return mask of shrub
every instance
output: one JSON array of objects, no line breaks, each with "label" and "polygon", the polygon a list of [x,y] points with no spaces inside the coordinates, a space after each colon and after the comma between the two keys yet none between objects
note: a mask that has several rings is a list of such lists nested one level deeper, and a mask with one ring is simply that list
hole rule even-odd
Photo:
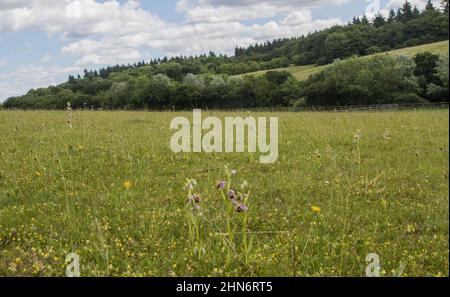
[{"label": "shrub", "polygon": [[370,55],[382,52],[382,49],[380,47],[376,46],[371,46],[373,47],[368,47],[370,48],[366,49],[365,53],[366,51],[366,54]]},{"label": "shrub", "polygon": [[400,104],[413,103],[428,103],[430,102],[422,98],[418,95],[413,93],[397,93],[392,95],[392,103]]}]

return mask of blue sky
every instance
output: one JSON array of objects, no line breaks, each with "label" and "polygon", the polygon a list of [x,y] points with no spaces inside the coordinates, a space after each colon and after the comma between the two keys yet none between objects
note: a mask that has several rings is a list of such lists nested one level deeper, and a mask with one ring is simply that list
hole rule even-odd
[{"label": "blue sky", "polygon": [[[163,1],[107,0],[0,0],[0,102],[9,97],[23,94],[32,88],[44,87],[64,82],[70,74],[81,73],[84,68],[94,69],[111,64],[132,62],[162,56],[200,54],[211,50],[231,55],[236,45],[243,46],[275,38],[297,36],[347,22],[354,16],[366,13],[372,14],[375,10],[385,13],[391,8],[397,8],[404,0],[199,0],[167,0]],[[414,0],[413,3],[422,8],[426,0]]]}]

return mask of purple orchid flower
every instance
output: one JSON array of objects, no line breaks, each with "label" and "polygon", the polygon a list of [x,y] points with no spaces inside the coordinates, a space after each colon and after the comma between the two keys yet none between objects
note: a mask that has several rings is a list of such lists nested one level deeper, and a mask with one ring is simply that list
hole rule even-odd
[{"label": "purple orchid flower", "polygon": [[242,204],[240,204],[236,209],[237,212],[239,213],[248,211],[249,209],[246,205]]},{"label": "purple orchid flower", "polygon": [[245,204],[241,203],[236,200],[233,199],[232,202],[235,206],[237,212],[240,213],[248,211],[249,209]]},{"label": "purple orchid flower", "polygon": [[201,201],[201,197],[198,195],[193,195],[193,199],[195,203],[200,203]]},{"label": "purple orchid flower", "polygon": [[221,190],[225,188],[226,184],[226,182],[224,181],[219,181],[217,185],[217,189],[221,189]]},{"label": "purple orchid flower", "polygon": [[229,190],[227,194],[227,195],[230,199],[235,200],[236,198],[236,194],[234,190]]},{"label": "purple orchid flower", "polygon": [[193,202],[197,204],[201,202],[201,200],[202,200],[200,196],[196,194],[194,194],[190,196],[188,202]]}]

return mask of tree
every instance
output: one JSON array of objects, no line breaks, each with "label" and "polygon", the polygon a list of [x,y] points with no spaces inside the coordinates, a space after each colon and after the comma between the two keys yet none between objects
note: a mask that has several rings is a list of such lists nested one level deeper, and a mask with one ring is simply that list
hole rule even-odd
[{"label": "tree", "polygon": [[403,13],[401,8],[400,7],[397,11],[396,16],[396,21],[401,22],[403,19]]},{"label": "tree", "polygon": [[431,0],[428,0],[427,4],[425,8],[425,11],[435,11],[434,5],[432,4]]},{"label": "tree", "polygon": [[424,78],[424,85],[427,85],[431,83],[439,84],[440,80],[437,74],[437,69],[439,60],[439,56],[428,52],[423,52],[425,53],[420,53],[416,55],[414,59],[416,66],[414,71],[414,75],[420,78]]},{"label": "tree", "polygon": [[437,102],[444,101],[448,102],[449,94],[449,56],[440,56],[437,65],[436,69],[436,74],[439,79],[439,83],[432,83],[428,84],[426,88],[426,92],[427,98],[431,101]]},{"label": "tree", "polygon": [[412,17],[415,19],[419,17],[420,15],[420,10],[415,6],[412,13]]},{"label": "tree", "polygon": [[437,73],[441,81],[443,86],[448,90],[449,86],[449,56],[447,55],[445,56],[440,56],[440,57],[437,68]]},{"label": "tree", "polygon": [[396,14],[394,10],[392,8],[389,13],[388,20],[386,21],[390,24],[394,22],[396,18]]},{"label": "tree", "polygon": [[435,94],[430,97],[428,96],[429,90],[428,90],[430,85],[437,86],[441,86],[442,84],[440,77],[438,75],[438,65],[441,58],[437,55],[427,52],[417,54],[414,59],[416,64],[416,67],[414,71],[414,75],[418,78],[420,87],[421,87],[420,95],[429,99],[434,99],[432,98],[437,96]]},{"label": "tree", "polygon": [[377,28],[384,26],[386,24],[386,20],[382,14],[380,13],[378,13],[374,19],[373,21],[373,25]]},{"label": "tree", "polygon": [[292,74],[286,71],[268,71],[265,75],[265,76],[269,83],[273,86],[278,86],[284,84],[288,79],[293,77]]},{"label": "tree", "polygon": [[361,24],[361,21],[359,17],[354,17],[352,23],[353,25],[357,25]]},{"label": "tree", "polygon": [[281,85],[280,86],[280,90],[279,92],[281,100],[278,103],[283,106],[292,106],[299,103],[299,102],[302,98],[304,95],[304,82],[301,82],[294,78],[295,77],[290,77]]},{"label": "tree", "polygon": [[404,21],[408,21],[412,19],[413,19],[413,11],[411,3],[407,0],[406,0],[403,5],[401,9],[402,13],[402,20]]},{"label": "tree", "polygon": [[447,13],[449,12],[449,0],[441,0],[441,7],[444,12]]},{"label": "tree", "polygon": [[150,108],[161,108],[169,105],[170,97],[173,84],[171,80],[167,75],[159,74],[152,77],[146,87],[144,91],[144,103],[145,107]]},{"label": "tree", "polygon": [[366,25],[368,25],[370,23],[366,15],[364,15],[361,20],[361,24]]}]

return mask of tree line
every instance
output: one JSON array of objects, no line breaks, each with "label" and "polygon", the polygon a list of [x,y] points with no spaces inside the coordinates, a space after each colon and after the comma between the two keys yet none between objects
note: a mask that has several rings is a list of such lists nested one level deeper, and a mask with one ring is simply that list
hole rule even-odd
[{"label": "tree line", "polygon": [[299,81],[288,72],[282,71],[269,71],[263,75],[229,76],[225,74],[187,74],[181,82],[163,74],[149,75],[142,69],[140,74],[134,71],[132,76],[127,72],[118,73],[107,79],[97,78],[90,80],[77,80],[55,87],[30,91],[27,95],[8,99],[3,106],[7,108],[54,109],[63,109],[69,101],[74,108],[142,109],[165,110],[169,109],[216,108],[261,108],[265,107],[363,105],[375,104],[437,102],[448,101],[448,56],[440,56],[428,52],[418,54],[414,57],[380,54],[367,57],[339,60],[328,66],[322,72],[312,75],[307,81]]},{"label": "tree line", "polygon": [[[211,52],[202,56],[165,58],[139,62],[131,65],[116,65],[93,71],[85,70],[83,75],[70,76],[67,82],[60,85],[29,91],[26,95],[10,98],[2,105],[7,108],[62,109],[69,100],[74,107],[115,108],[183,109],[195,107],[210,108],[242,108],[311,105],[345,105],[399,102],[439,101],[446,100],[448,93],[448,82],[443,75],[448,58],[428,53],[420,54],[413,58],[380,55],[359,59],[351,57],[368,55],[392,49],[448,39],[448,0],[438,10],[429,1],[424,11],[413,8],[407,0],[398,12],[392,11],[388,19],[378,14],[372,21],[365,18],[354,18],[352,23],[345,26],[338,26],[303,37],[277,40],[244,48],[236,48],[235,56],[217,55]],[[234,76],[239,74],[294,65],[325,64],[334,63],[320,73],[303,82],[298,81],[290,73],[269,71],[264,75]]]}]

